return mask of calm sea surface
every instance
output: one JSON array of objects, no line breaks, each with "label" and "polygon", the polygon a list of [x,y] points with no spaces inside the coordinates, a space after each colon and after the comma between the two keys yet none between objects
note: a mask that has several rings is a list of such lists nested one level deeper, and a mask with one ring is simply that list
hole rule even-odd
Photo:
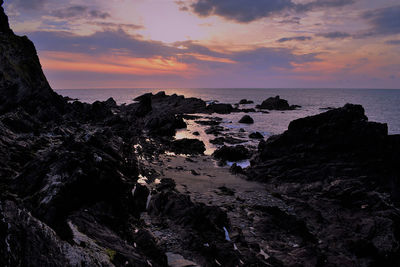
[{"label": "calm sea surface", "polygon": [[[126,103],[131,103],[133,98],[148,92],[153,92],[164,91],[168,94],[174,93],[188,97],[197,97],[207,101],[218,101],[222,103],[229,103],[233,104],[237,103],[244,98],[251,100],[258,104],[269,97],[278,95],[287,100],[292,104],[303,106],[298,110],[281,112],[279,111],[274,111],[269,114],[257,113],[248,114],[256,120],[253,125],[245,125],[237,123],[243,113],[224,115],[217,115],[224,118],[225,126],[233,129],[245,128],[247,132],[256,131],[262,132],[266,136],[280,133],[287,129],[289,122],[295,119],[324,112],[319,108],[334,107],[340,107],[347,103],[360,104],[364,106],[367,115],[370,121],[384,122],[388,124],[389,133],[394,134],[400,134],[400,90],[372,89],[238,89],[233,89],[92,89],[56,90],[59,94],[73,98],[77,98],[81,101],[91,103],[97,100],[103,101],[112,96],[119,104]],[[249,108],[255,105],[245,105]]]}]

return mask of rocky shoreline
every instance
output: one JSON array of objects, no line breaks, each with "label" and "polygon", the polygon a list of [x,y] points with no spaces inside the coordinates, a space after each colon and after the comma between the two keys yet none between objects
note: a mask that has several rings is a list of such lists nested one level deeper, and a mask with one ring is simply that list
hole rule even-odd
[{"label": "rocky shoreline", "polygon": [[[241,112],[245,123],[255,122],[246,114],[251,111],[238,105],[207,103],[200,99],[162,93],[141,95],[130,105],[117,105],[113,99],[87,104],[59,96],[50,87],[43,73],[33,44],[25,37],[16,36],[10,29],[0,2],[0,266],[339,266],[398,266],[400,262],[399,160],[400,136],[387,135],[387,125],[368,121],[361,106],[349,105],[292,122],[285,133],[264,140],[262,134],[244,132],[234,135],[220,125],[218,114]],[[200,125],[217,148],[212,155],[204,155],[206,144],[196,139],[175,139],[176,130],[187,128],[187,120]],[[277,96],[262,102],[260,109],[293,110],[297,108]],[[230,167],[226,163],[249,159],[251,165],[245,169],[235,164]],[[242,140],[260,143],[257,147]],[[242,105],[253,102],[244,98]]]}]

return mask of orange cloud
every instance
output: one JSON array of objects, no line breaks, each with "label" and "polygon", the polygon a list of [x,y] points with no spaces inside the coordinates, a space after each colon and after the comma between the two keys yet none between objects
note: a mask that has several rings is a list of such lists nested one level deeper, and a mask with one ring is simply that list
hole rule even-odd
[{"label": "orange cloud", "polygon": [[127,74],[143,75],[166,74],[174,74],[187,75],[196,70],[190,69],[187,64],[177,61],[174,57],[168,58],[157,57],[147,58],[135,58],[124,56],[106,56],[108,55],[95,56],[77,53],[61,52],[43,52],[41,55],[41,61],[44,69],[63,71],[78,71],[104,73]]}]

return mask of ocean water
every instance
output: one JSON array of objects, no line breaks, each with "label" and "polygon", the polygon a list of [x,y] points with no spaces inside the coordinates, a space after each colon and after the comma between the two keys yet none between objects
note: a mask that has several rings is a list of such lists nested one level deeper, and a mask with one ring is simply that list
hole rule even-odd
[{"label": "ocean water", "polygon": [[[324,112],[321,108],[332,107],[340,107],[347,103],[359,104],[363,105],[369,120],[378,122],[387,123],[390,134],[400,134],[400,90],[380,89],[244,89],[231,89],[227,88],[225,89],[77,89],[69,90],[65,89],[56,91],[61,95],[79,99],[80,101],[91,103],[97,100],[103,101],[112,96],[118,104],[127,103],[131,103],[134,98],[145,93],[164,91],[168,94],[174,93],[188,97],[195,97],[200,98],[206,101],[218,101],[222,103],[227,103],[234,104],[245,98],[254,101],[255,105],[244,105],[243,107],[249,108],[253,107],[269,97],[278,95],[282,98],[288,100],[290,105],[298,105],[303,106],[299,109],[290,111],[272,111],[268,114],[260,113],[247,113],[254,119],[255,123],[251,125],[239,124],[238,122],[244,113],[234,113],[226,115],[217,114],[217,116],[223,118],[223,126],[238,132],[241,127],[248,133],[255,131],[259,131],[266,137],[272,135],[281,133],[286,130],[291,120]],[[190,132],[195,130],[196,125],[192,123],[189,126],[189,131],[178,133],[178,137],[190,137]]]}]

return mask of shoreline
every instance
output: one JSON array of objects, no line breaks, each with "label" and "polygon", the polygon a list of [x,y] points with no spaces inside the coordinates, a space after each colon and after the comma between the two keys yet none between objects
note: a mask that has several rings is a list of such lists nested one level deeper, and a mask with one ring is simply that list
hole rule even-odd
[{"label": "shoreline", "polygon": [[[131,104],[119,106],[113,98],[88,104],[64,98],[52,90],[43,73],[34,45],[25,37],[16,36],[10,28],[0,0],[0,51],[0,115],[0,266],[175,266],[400,266],[400,156],[400,135],[389,135],[387,125],[368,121],[363,106],[348,104],[316,115],[290,121],[287,131],[264,140],[263,134],[224,126],[222,114],[241,114],[237,121],[250,125],[254,123],[251,112],[260,111],[270,116],[286,112],[298,112],[302,109],[277,96],[269,96],[253,108],[221,103],[209,103],[201,99],[162,92],[142,94]],[[199,139],[175,138],[178,129],[187,129],[188,124],[198,124],[215,147],[211,155],[204,155],[207,146]],[[228,168],[226,162],[250,161],[250,165],[243,168],[235,164]],[[250,103],[249,97],[239,102]],[[249,144],[242,140],[255,139]],[[189,128],[194,137],[196,129]],[[200,118],[188,114],[202,114]]]}]

